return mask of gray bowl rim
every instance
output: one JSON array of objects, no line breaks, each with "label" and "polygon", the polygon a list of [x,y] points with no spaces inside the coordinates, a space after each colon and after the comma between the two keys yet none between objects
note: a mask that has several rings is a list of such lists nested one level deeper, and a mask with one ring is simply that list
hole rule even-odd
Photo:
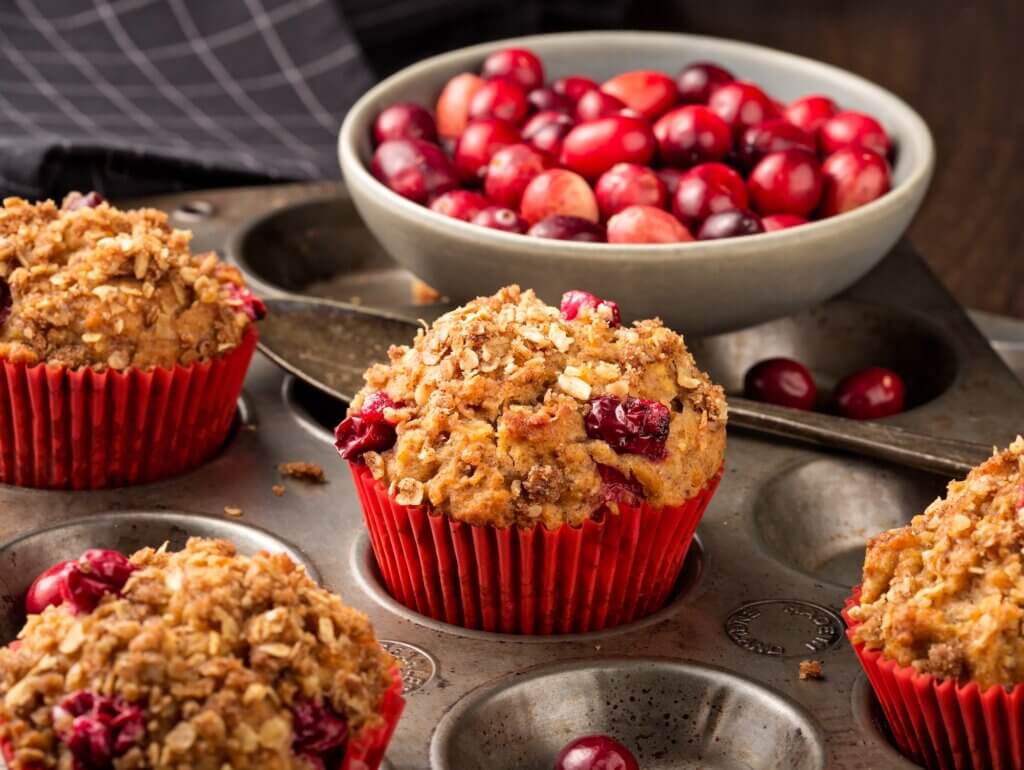
[{"label": "gray bowl rim", "polygon": [[[867,223],[877,214],[900,207],[904,198],[912,197],[918,188],[930,180],[935,160],[934,140],[923,118],[900,97],[867,79],[824,62],[762,46],[713,36],[637,31],[587,31],[524,36],[478,44],[430,57],[396,72],[366,92],[348,112],[339,132],[338,149],[343,176],[350,189],[356,186],[399,214],[447,238],[456,235],[477,240],[483,248],[490,242],[516,247],[543,257],[556,245],[561,258],[614,261],[626,254],[643,263],[656,264],[668,257],[695,259],[725,253],[731,256],[757,254],[770,238],[777,247],[789,242],[795,246],[811,238],[843,237],[848,228]],[[513,46],[522,47],[554,42],[573,47],[589,48],[602,45],[643,44],[649,42],[685,44],[698,42],[718,44],[723,50],[750,53],[800,68],[809,69],[824,77],[843,81],[855,88],[870,92],[872,97],[887,102],[891,110],[900,114],[914,143],[921,147],[921,160],[900,183],[875,201],[848,212],[800,226],[748,237],[663,244],[617,244],[546,240],[485,228],[442,215],[400,196],[377,180],[358,156],[357,126],[376,102],[393,89],[455,62],[480,58],[497,49]]]}]

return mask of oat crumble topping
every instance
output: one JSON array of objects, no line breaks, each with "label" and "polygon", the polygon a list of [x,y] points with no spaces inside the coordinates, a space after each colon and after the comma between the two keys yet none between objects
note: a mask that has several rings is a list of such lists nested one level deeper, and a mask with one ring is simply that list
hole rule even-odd
[{"label": "oat crumble topping", "polygon": [[279,464],[278,469],[281,475],[299,480],[322,484],[327,482],[326,476],[323,469],[319,464],[301,461],[294,461]]},{"label": "oat crumble topping", "polygon": [[822,662],[817,660],[810,659],[799,662],[799,680],[820,680],[824,679],[823,666]]}]

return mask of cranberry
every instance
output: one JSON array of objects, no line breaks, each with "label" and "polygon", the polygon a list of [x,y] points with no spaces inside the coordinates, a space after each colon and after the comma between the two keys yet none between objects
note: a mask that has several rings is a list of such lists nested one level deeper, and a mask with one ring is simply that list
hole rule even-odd
[{"label": "cranberry", "polygon": [[622,401],[613,396],[601,396],[590,400],[585,411],[584,422],[588,436],[605,441],[618,453],[640,454],[652,460],[664,459],[670,424],[670,410],[658,401],[629,397]]},{"label": "cranberry", "polygon": [[529,111],[529,105],[526,92],[515,82],[505,79],[487,81],[475,94],[470,102],[469,115],[471,121],[486,118],[494,118],[518,125],[525,119]]},{"label": "cranberry", "polygon": [[295,755],[305,758],[318,768],[340,766],[340,759],[349,737],[347,721],[329,706],[302,700],[291,707],[292,717],[293,741],[292,748]]},{"label": "cranberry", "polygon": [[810,152],[795,149],[767,154],[753,170],[748,179],[748,190],[754,207],[762,214],[793,214],[805,217],[816,208],[821,198],[823,186],[823,176],[816,156]]},{"label": "cranberry", "polygon": [[748,194],[743,180],[735,170],[721,163],[706,163],[692,168],[681,178],[673,200],[673,212],[686,226],[695,227],[713,214],[728,210],[744,208],[748,207]]},{"label": "cranberry", "polygon": [[632,205],[609,218],[607,229],[609,243],[679,243],[693,240],[693,236],[688,229],[669,213],[659,208],[646,205]]},{"label": "cranberry", "polygon": [[530,118],[523,128],[522,135],[523,141],[539,151],[543,152],[553,158],[559,158],[564,138],[575,125],[575,121],[564,113],[553,111],[542,111]]},{"label": "cranberry", "polygon": [[598,119],[578,125],[570,131],[564,140],[560,160],[562,165],[590,179],[595,179],[617,163],[626,162],[647,165],[653,158],[656,144],[654,136],[648,123],[641,119],[618,115]]},{"label": "cranberry", "polygon": [[579,121],[583,122],[621,113],[621,111],[627,108],[626,104],[616,97],[601,90],[595,89],[584,94],[576,104],[576,117]]},{"label": "cranberry", "polygon": [[597,469],[601,482],[602,503],[612,502],[635,506],[641,505],[646,497],[644,487],[634,479],[628,478],[613,467],[597,463]]},{"label": "cranberry", "polygon": [[572,75],[555,80],[552,85],[552,89],[557,93],[567,96],[574,104],[578,102],[580,98],[590,91],[599,89],[599,85],[594,81],[587,77]]},{"label": "cranberry", "polygon": [[804,217],[791,214],[776,214],[763,217],[761,221],[764,228],[765,232],[773,232],[799,226],[808,223],[808,219]]},{"label": "cranberry", "polygon": [[888,156],[891,148],[891,142],[885,130],[876,119],[866,114],[854,111],[840,112],[822,124],[819,130],[819,138],[823,154],[828,155],[845,148],[859,148],[871,150],[884,158]]},{"label": "cranberry", "polygon": [[527,234],[534,237],[571,241],[600,243],[607,241],[605,228],[598,223],[580,217],[564,215],[553,215],[543,219],[531,226]]},{"label": "cranberry", "polygon": [[588,308],[596,311],[599,316],[606,319],[612,328],[618,328],[621,324],[621,316],[618,304],[612,301],[604,300],[588,292],[580,290],[571,290],[562,295],[560,306],[560,311],[563,318],[568,321],[572,321],[577,318],[581,310]]},{"label": "cranberry", "polygon": [[114,759],[126,753],[140,742],[145,733],[144,715],[140,707],[129,703],[119,696],[114,698],[97,695],[89,691],[81,690],[67,696],[53,707],[53,723],[63,726],[58,735],[67,746],[73,757],[73,770],[109,770],[113,765]]},{"label": "cranberry", "polygon": [[773,102],[758,86],[748,82],[736,81],[722,86],[713,93],[708,104],[709,108],[730,126],[737,135],[747,128],[777,117],[778,113]]},{"label": "cranberry", "polygon": [[764,232],[764,228],[759,218],[752,212],[739,209],[719,212],[708,217],[701,226],[697,236],[699,240],[708,240],[747,236]]},{"label": "cranberry", "polygon": [[607,219],[627,207],[635,205],[653,206],[664,208],[667,201],[667,193],[664,184],[651,168],[629,163],[619,163],[601,175],[595,186],[594,191],[602,217]]},{"label": "cranberry", "polygon": [[639,764],[630,751],[621,743],[610,737],[599,735],[581,737],[571,742],[563,748],[556,758],[555,770],[639,770]]},{"label": "cranberry", "polygon": [[531,90],[528,95],[528,102],[533,111],[537,112],[548,111],[562,112],[568,114],[574,112],[575,103],[566,95],[547,87]]},{"label": "cranberry", "polygon": [[520,206],[520,215],[531,225],[545,218],[555,215],[565,215],[579,217],[595,222],[599,221],[599,210],[593,191],[584,179],[576,173],[563,169],[550,169],[536,176],[524,190]]},{"label": "cranberry", "polygon": [[482,210],[490,205],[490,201],[485,196],[472,191],[459,189],[446,192],[434,199],[430,205],[431,210],[452,218],[469,221]]},{"label": "cranberry", "polygon": [[870,420],[891,416],[903,411],[905,402],[905,388],[902,378],[896,373],[883,367],[870,367],[854,373],[843,379],[836,387],[834,397],[836,408],[844,417],[860,420]]},{"label": "cranberry", "polygon": [[54,565],[37,576],[26,594],[25,603],[26,614],[38,614],[42,612],[49,606],[58,606],[65,601],[64,594],[68,573],[77,570],[77,560],[65,560]]},{"label": "cranberry", "polygon": [[449,80],[440,94],[435,111],[437,118],[437,130],[441,137],[457,138],[464,131],[469,120],[469,110],[471,101],[479,89],[483,87],[485,81],[472,73],[462,73]]},{"label": "cranberry", "polygon": [[511,209],[495,206],[491,206],[482,210],[472,219],[472,223],[481,226],[508,232],[524,234],[528,231],[528,223]]},{"label": "cranberry", "polygon": [[62,204],[62,209],[66,211],[71,211],[83,208],[95,208],[106,201],[101,194],[95,191],[83,194],[76,191],[68,194],[65,198]]},{"label": "cranberry", "polygon": [[724,121],[706,107],[699,105],[687,105],[668,112],[655,123],[653,130],[658,143],[659,153],[662,162],[674,166],[688,167],[705,162],[723,160],[733,147],[732,132]]},{"label": "cranberry", "polygon": [[716,64],[705,62],[698,62],[689,65],[682,70],[677,77],[677,85],[680,101],[685,103],[702,104],[707,104],[711,96],[718,88],[735,80],[734,76],[727,70]]},{"label": "cranberry", "polygon": [[135,567],[124,555],[116,551],[104,549],[89,549],[78,560],[60,562],[39,575],[31,585],[26,595],[25,606],[27,614],[39,614],[49,606],[57,606],[67,602],[75,613],[91,612],[108,593],[119,594]]},{"label": "cranberry", "polygon": [[378,147],[373,157],[371,168],[373,174],[393,191],[408,199],[421,204],[442,193],[458,187],[458,179],[450,160],[438,146],[421,140],[389,140]]},{"label": "cranberry", "polygon": [[675,81],[661,72],[646,70],[637,70],[619,74],[604,83],[600,90],[617,98],[649,120],[653,120],[668,110],[678,99],[678,91]]},{"label": "cranberry", "polygon": [[481,181],[494,154],[503,147],[520,142],[520,135],[515,126],[510,123],[494,118],[486,118],[472,121],[466,128],[459,140],[455,152],[455,166],[462,178],[468,181]]},{"label": "cranberry", "polygon": [[508,48],[490,54],[483,63],[482,72],[484,79],[510,79],[527,91],[540,87],[544,82],[544,71],[542,62],[533,52],[522,48]]},{"label": "cranberry", "polygon": [[435,123],[433,118],[429,112],[421,106],[413,103],[401,103],[391,105],[380,112],[375,120],[373,128],[374,141],[378,144],[394,139],[420,139],[431,142],[436,142],[438,137]]},{"label": "cranberry", "polygon": [[547,165],[546,157],[526,144],[514,144],[503,148],[494,154],[488,166],[484,186],[487,196],[496,203],[511,208],[518,208],[523,192],[533,178],[546,169]]},{"label": "cranberry", "polygon": [[816,154],[817,147],[815,137],[795,125],[783,119],[773,119],[744,130],[738,144],[737,153],[740,162],[747,168],[752,168],[767,154],[792,149],[797,149]]},{"label": "cranberry", "polygon": [[236,284],[228,284],[228,292],[230,299],[239,303],[238,307],[248,316],[251,321],[257,321],[266,317],[267,313],[267,307],[263,300],[246,287],[239,286]]},{"label": "cranberry", "polygon": [[784,111],[784,116],[786,120],[812,135],[816,135],[820,126],[840,111],[833,99],[819,95],[809,95],[796,100],[789,105]]},{"label": "cranberry", "polygon": [[824,188],[819,214],[824,217],[831,216],[855,209],[884,195],[890,188],[890,175],[888,163],[878,154],[866,149],[845,148],[829,156],[822,165]]},{"label": "cranberry", "polygon": [[668,167],[664,167],[656,170],[658,176],[665,186],[669,202],[674,200],[680,181],[685,174],[683,170]]},{"label": "cranberry", "polygon": [[366,398],[359,413],[349,416],[338,425],[335,431],[335,445],[343,459],[358,461],[366,451],[385,451],[393,446],[397,436],[395,426],[386,419],[384,412],[386,408],[395,408],[396,404],[386,393],[376,392]]},{"label": "cranberry", "polygon": [[797,409],[812,410],[816,401],[817,391],[814,379],[808,369],[798,362],[791,359],[778,357],[764,360],[752,367],[746,374],[744,382],[744,392],[746,397],[759,401]]}]

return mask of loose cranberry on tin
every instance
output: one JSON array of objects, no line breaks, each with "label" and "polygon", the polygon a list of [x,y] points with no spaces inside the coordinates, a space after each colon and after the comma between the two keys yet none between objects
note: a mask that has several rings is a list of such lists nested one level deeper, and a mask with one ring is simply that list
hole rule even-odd
[{"label": "loose cranberry on tin", "polygon": [[666,443],[669,432],[671,415],[668,407],[656,401],[631,397],[621,400],[613,396],[603,396],[590,399],[585,410],[584,423],[588,436],[605,441],[618,453],[639,454],[653,460],[664,459],[667,450]]},{"label": "loose cranberry on tin", "polygon": [[658,143],[658,153],[662,163],[676,167],[688,167],[701,163],[723,160],[733,148],[732,129],[720,118],[703,105],[688,105],[671,110],[655,123],[653,130]]},{"label": "loose cranberry on tin", "polygon": [[530,227],[527,234],[534,237],[570,241],[600,243],[607,241],[606,231],[603,225],[577,216],[561,215],[553,215],[539,221]]},{"label": "loose cranberry on tin", "polygon": [[640,770],[638,762],[631,752],[620,742],[610,737],[601,735],[591,735],[574,740],[564,747],[556,758],[554,770]]},{"label": "loose cranberry on tin", "polygon": [[870,367],[854,373],[843,379],[836,387],[834,395],[835,406],[841,415],[850,419],[865,420],[879,419],[897,414],[903,411],[905,406],[905,386],[901,377],[894,371],[881,367]]},{"label": "loose cranberry on tin", "polygon": [[597,181],[594,191],[602,218],[607,219],[629,206],[639,205],[665,208],[667,201],[667,192],[664,184],[652,168],[630,163],[620,163],[607,170]]},{"label": "loose cranberry on tin", "polygon": [[448,158],[438,146],[421,140],[406,139],[386,141],[378,147],[373,157],[371,168],[373,175],[396,193],[422,205],[437,195],[458,187],[459,181],[454,168]]},{"label": "loose cranberry on tin", "polygon": [[693,237],[689,230],[673,216],[660,208],[647,205],[633,205],[620,211],[609,219],[607,227],[608,242],[624,244],[628,243],[639,244],[676,243],[691,241]]},{"label": "loose cranberry on tin", "polygon": [[564,169],[550,169],[539,174],[529,183],[524,191],[520,205],[520,215],[531,225],[550,216],[557,215],[575,216],[595,222],[599,221],[599,211],[596,199],[591,188],[583,178],[574,172]]},{"label": "loose cranberry on tin", "polygon": [[819,138],[823,154],[830,155],[844,148],[858,148],[870,150],[885,158],[889,155],[891,148],[891,141],[886,131],[876,119],[864,113],[853,111],[840,112],[822,124],[819,130]]},{"label": "loose cranberry on tin", "polygon": [[744,381],[744,393],[747,398],[759,401],[797,409],[812,410],[816,404],[817,392],[815,381],[809,370],[799,362],[787,358],[777,357],[760,361],[746,373]]},{"label": "loose cranberry on tin", "polygon": [[469,110],[471,101],[479,89],[483,87],[485,81],[476,75],[469,73],[458,74],[447,82],[440,95],[435,109],[437,130],[440,137],[456,138],[462,134],[469,120]]},{"label": "loose cranberry on tin", "polygon": [[615,97],[649,120],[654,120],[668,110],[678,99],[678,89],[673,79],[660,72],[649,70],[638,70],[618,74],[601,85],[601,90]]},{"label": "loose cranberry on tin", "polygon": [[434,117],[422,106],[411,103],[397,103],[389,106],[380,112],[374,122],[373,131],[375,143],[380,144],[391,139],[419,139],[430,142],[436,142],[438,138]]},{"label": "loose cranberry on tin", "polygon": [[796,100],[785,109],[784,116],[787,121],[812,135],[816,134],[821,125],[838,113],[839,109],[835,102],[828,97],[820,95],[809,95]]},{"label": "loose cranberry on tin", "polygon": [[533,52],[523,48],[506,48],[490,54],[485,60],[482,69],[482,76],[487,79],[505,78],[513,81],[527,91],[543,86],[544,80],[544,70],[542,62]]},{"label": "loose cranberry on tin", "polygon": [[684,103],[697,104],[707,104],[712,94],[720,87],[735,80],[734,76],[726,69],[716,64],[708,62],[696,62],[685,67],[676,78],[680,101]]},{"label": "loose cranberry on tin", "polygon": [[596,310],[599,316],[606,319],[613,328],[621,326],[621,317],[618,304],[612,301],[602,299],[591,293],[580,290],[571,290],[562,295],[560,306],[560,311],[563,318],[568,321],[572,321],[577,318],[581,310],[588,308]]},{"label": "loose cranberry on tin", "polygon": [[649,124],[645,120],[621,115],[602,118],[578,125],[569,132],[564,139],[560,160],[561,164],[589,179],[595,179],[617,163],[625,162],[647,165],[654,157],[656,141]]}]

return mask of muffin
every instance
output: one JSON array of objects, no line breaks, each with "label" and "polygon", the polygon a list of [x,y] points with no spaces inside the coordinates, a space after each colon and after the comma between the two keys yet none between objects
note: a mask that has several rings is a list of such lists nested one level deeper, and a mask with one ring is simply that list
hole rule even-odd
[{"label": "muffin", "polygon": [[19,198],[7,198],[0,210],[0,421],[0,481],[24,486],[79,489],[115,486],[155,480],[188,469],[206,459],[222,445],[234,416],[235,406],[256,341],[254,321],[263,313],[262,303],[249,292],[238,269],[221,262],[213,252],[192,254],[189,232],[171,228],[164,213],[150,209],[121,212],[95,195],[74,194],[59,208],[50,200],[33,205]]},{"label": "muffin", "polygon": [[1024,637],[1021,632],[1024,610],[1024,441],[1019,436],[1013,444],[970,472],[966,479],[949,483],[946,498],[938,499],[906,526],[885,532],[868,543],[862,583],[847,604],[848,634],[884,710],[895,739],[903,751],[920,763],[936,768],[1024,768],[1024,745],[1010,737],[1024,718]]},{"label": "muffin", "polygon": [[284,554],[239,555],[229,542],[192,538],[182,552],[144,549],[126,559],[110,552],[89,551],[70,568],[80,582],[103,587],[86,598],[56,603],[30,616],[16,643],[0,651],[0,735],[10,770],[75,770],[185,768],[200,770],[334,770],[378,767],[402,707],[401,684],[394,661],[376,642],[368,619],[316,584]]},{"label": "muffin", "polygon": [[437,619],[471,628],[518,633],[587,632],[634,620],[661,607],[671,592],[698,522],[718,482],[725,451],[726,405],[722,389],[697,368],[681,337],[653,319],[622,327],[616,305],[580,291],[567,293],[560,310],[542,303],[533,293],[512,286],[453,311],[419,333],[411,347],[392,347],[389,362],[368,369],[365,385],[336,431],[337,446],[354,474],[377,562],[390,593],[405,605]]}]

